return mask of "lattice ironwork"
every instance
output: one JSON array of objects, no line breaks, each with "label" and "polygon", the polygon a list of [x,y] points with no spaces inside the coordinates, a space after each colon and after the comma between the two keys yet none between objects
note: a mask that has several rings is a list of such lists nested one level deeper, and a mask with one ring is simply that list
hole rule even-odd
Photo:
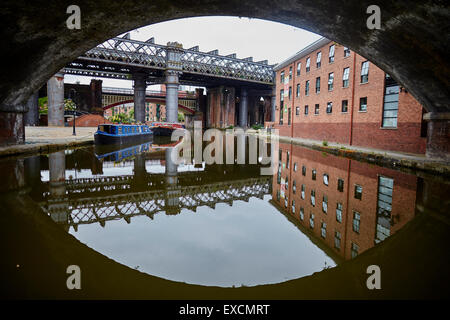
[{"label": "lattice ironwork", "polygon": [[[167,208],[176,206],[179,211],[184,208],[195,211],[198,206],[207,206],[214,208],[217,203],[227,203],[231,205],[233,201],[241,200],[247,201],[252,197],[256,197],[261,198],[265,195],[270,193],[271,177],[263,177],[246,179],[227,182],[210,183],[205,185],[172,187],[167,189],[139,192],[130,192],[112,195],[89,198],[75,199],[68,198],[65,202],[68,213],[67,224],[77,229],[77,225],[96,223],[100,223],[103,227],[106,221],[125,219],[128,223],[132,217],[137,216],[146,215],[152,218],[154,214],[161,212],[166,212]],[[44,210],[49,213],[49,202],[46,202],[41,205]],[[109,180],[114,177],[108,177],[107,180]],[[80,183],[83,180],[78,179]],[[171,197],[175,199],[168,199]]]},{"label": "lattice ironwork", "polygon": [[[219,55],[217,49],[207,53],[198,51],[198,47],[194,47],[189,49],[178,48],[181,52],[181,69],[183,73],[187,73],[204,75],[223,78],[226,78],[272,85],[274,80],[274,75],[273,66],[267,64],[266,60],[258,62],[253,62],[251,58],[239,59],[234,55],[223,56]],[[147,68],[159,70],[164,70],[168,68],[167,61],[168,47],[166,46],[155,44],[151,40],[146,42],[123,38],[114,38],[104,42],[96,47],[88,51],[83,55],[79,57],[80,61],[93,62],[85,73],[95,73],[96,63],[106,63],[110,65],[118,65],[123,66],[120,72],[128,73],[127,78],[131,74],[130,67],[134,67]],[[88,67],[84,64],[71,63],[66,69],[71,73],[82,72],[74,70],[81,69]],[[104,70],[98,70],[97,73],[104,73],[108,76],[108,71]],[[116,72],[111,72],[111,76],[118,72],[116,67],[110,67]]]}]

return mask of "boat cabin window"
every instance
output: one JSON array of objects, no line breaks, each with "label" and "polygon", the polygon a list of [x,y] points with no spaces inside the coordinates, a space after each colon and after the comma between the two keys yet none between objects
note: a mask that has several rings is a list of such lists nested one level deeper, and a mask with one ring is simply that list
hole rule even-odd
[{"label": "boat cabin window", "polygon": [[104,132],[107,133],[112,133],[111,131],[112,127],[109,125],[99,125],[98,127],[98,131]]}]

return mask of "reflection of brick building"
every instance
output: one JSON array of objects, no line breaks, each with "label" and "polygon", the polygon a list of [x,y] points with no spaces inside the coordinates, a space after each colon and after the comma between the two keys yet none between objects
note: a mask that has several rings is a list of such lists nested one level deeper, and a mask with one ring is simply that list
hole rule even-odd
[{"label": "reflection of brick building", "polygon": [[363,57],[345,47],[326,39],[322,38],[299,52],[276,67],[276,119],[274,124],[280,131],[280,135],[291,136],[322,141],[329,141],[366,147],[424,154],[426,142],[426,127],[422,120],[422,107],[410,94],[383,71]]},{"label": "reflection of brick building", "polygon": [[[161,105],[159,104],[146,102],[146,106],[145,110],[146,112],[145,117],[146,121],[152,122],[153,121],[161,121],[165,120],[166,116],[166,109],[165,105]],[[116,114],[122,113],[127,114],[134,110],[134,103],[126,103],[128,104],[119,105],[108,109],[104,111],[104,118],[108,118]]]},{"label": "reflection of brick building", "polygon": [[280,155],[281,159],[278,173],[273,176],[273,200],[304,227],[310,230],[316,239],[343,258],[348,259],[370,248],[398,230],[407,222],[413,218],[415,210],[417,183],[417,177],[396,171],[330,155],[325,155],[320,152],[286,144],[280,144]]}]

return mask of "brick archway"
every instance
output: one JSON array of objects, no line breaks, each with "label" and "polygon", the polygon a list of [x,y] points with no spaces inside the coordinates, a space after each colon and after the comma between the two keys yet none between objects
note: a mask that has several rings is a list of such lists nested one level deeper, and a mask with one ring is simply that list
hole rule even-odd
[{"label": "brick archway", "polygon": [[450,113],[450,82],[448,76],[450,69],[448,57],[450,42],[447,38],[450,14],[449,8],[439,1],[419,0],[378,1],[382,18],[380,31],[367,29],[367,9],[373,2],[366,0],[339,1],[331,0],[309,1],[284,1],[276,4],[271,0],[226,1],[206,0],[194,2],[157,0],[153,1],[136,0],[129,4],[100,0],[81,0],[77,2],[82,11],[81,30],[69,30],[66,26],[68,2],[55,3],[43,10],[41,1],[5,0],[1,5],[8,10],[0,10],[0,20],[3,50],[1,51],[2,71],[0,78],[0,110],[2,114],[0,121],[0,143],[23,140],[23,123],[21,114],[26,111],[25,103],[29,96],[67,63],[99,43],[118,34],[149,24],[185,17],[222,15],[258,18],[287,24],[317,33],[348,47],[372,61],[400,82],[427,109],[429,121],[443,122],[443,126],[430,131],[439,134],[446,130]]}]

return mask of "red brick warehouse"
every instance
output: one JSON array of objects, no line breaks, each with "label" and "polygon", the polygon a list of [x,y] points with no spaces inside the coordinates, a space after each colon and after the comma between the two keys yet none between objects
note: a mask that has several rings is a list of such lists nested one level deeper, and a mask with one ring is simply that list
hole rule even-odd
[{"label": "red brick warehouse", "polygon": [[423,108],[404,88],[382,70],[366,59],[345,47],[322,37],[275,67],[276,75],[276,115],[274,127],[280,130],[280,135],[380,149],[424,154],[426,145],[426,123],[422,120]]}]

